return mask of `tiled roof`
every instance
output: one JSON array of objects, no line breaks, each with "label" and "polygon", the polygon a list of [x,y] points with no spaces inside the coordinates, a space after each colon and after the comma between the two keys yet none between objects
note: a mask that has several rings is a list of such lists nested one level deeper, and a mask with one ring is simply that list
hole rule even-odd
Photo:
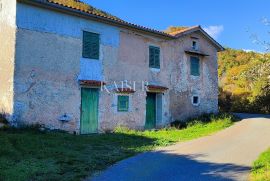
[{"label": "tiled roof", "polygon": [[170,33],[177,31],[183,30],[189,28],[188,26],[170,26],[165,30],[164,31],[164,32],[169,34]]},{"label": "tiled roof", "polygon": [[78,0],[47,0],[48,2],[57,4],[74,9],[82,11],[88,13],[97,15],[120,21],[124,21],[123,20],[104,11],[96,8],[88,4],[82,2]]},{"label": "tiled roof", "polygon": [[[90,15],[98,16],[99,17],[108,19],[116,22],[121,23],[127,26],[132,26],[132,27],[159,34],[163,36],[166,36],[170,38],[174,38],[174,37],[167,33],[153,29],[142,26],[135,24],[127,22],[119,18],[101,10],[95,8],[89,5],[78,0],[44,0],[42,1],[47,1],[49,3],[58,5],[76,10],[86,13]],[[42,0],[31,0],[34,1],[40,1]]]},{"label": "tiled roof", "polygon": [[106,83],[101,81],[93,80],[80,80],[80,85],[94,86],[98,86],[99,87],[105,85],[106,85]]},{"label": "tiled roof", "polygon": [[184,27],[180,30],[169,33],[167,33],[173,36],[177,36],[183,33],[196,28],[199,28],[201,26],[194,26],[190,27]]},{"label": "tiled roof", "polygon": [[149,91],[162,91],[163,92],[169,89],[169,88],[163,86],[155,85],[148,85],[147,87]]},{"label": "tiled roof", "polygon": [[87,4],[82,2],[79,0],[17,0],[17,1],[31,4],[36,5],[42,6],[46,8],[50,8],[56,10],[67,12],[75,13],[77,15],[94,19],[118,26],[128,28],[142,32],[146,33],[150,33],[150,34],[168,39],[175,39],[187,33],[189,33],[195,31],[202,31],[202,33],[206,35],[220,50],[221,50],[225,49],[219,44],[211,37],[199,26],[188,27],[184,27],[180,30],[175,32],[169,33],[149,28],[135,24],[127,22],[119,18],[101,10],[95,8]]},{"label": "tiled roof", "polygon": [[17,1],[24,2],[34,4],[47,5],[51,6],[55,6],[55,8],[67,8],[71,11],[75,11],[88,14],[90,16],[95,16],[95,18],[100,18],[104,20],[111,21],[109,22],[120,24],[123,26],[129,27],[143,31],[161,36],[172,39],[177,38],[172,34],[171,34],[161,31],[149,28],[139,25],[131,23],[130,23],[119,18],[104,11],[98,9],[88,4],[84,3],[79,0],[19,0]]}]

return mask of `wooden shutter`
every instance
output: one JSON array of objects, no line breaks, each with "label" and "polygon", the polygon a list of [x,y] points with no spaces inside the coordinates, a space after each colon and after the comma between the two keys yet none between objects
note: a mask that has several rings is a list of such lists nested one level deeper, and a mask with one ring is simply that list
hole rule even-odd
[{"label": "wooden shutter", "polygon": [[154,68],[160,68],[160,49],[161,48],[157,47],[150,46],[149,49],[149,67]]},{"label": "wooden shutter", "polygon": [[118,96],[118,111],[121,112],[127,112],[129,109],[129,96]]},{"label": "wooden shutter", "polygon": [[155,68],[160,68],[160,50],[157,46],[155,49]]},{"label": "wooden shutter", "polygon": [[149,67],[154,67],[155,65],[155,51],[154,47],[149,47]]},{"label": "wooden shutter", "polygon": [[190,61],[191,68],[190,72],[191,70],[191,75],[195,76],[199,76],[200,74],[200,61],[198,57],[191,57],[191,63]]},{"label": "wooden shutter", "polygon": [[99,54],[100,44],[99,40],[100,38],[98,34],[93,33],[84,31],[83,34],[83,58],[96,59],[98,60],[99,58]]}]

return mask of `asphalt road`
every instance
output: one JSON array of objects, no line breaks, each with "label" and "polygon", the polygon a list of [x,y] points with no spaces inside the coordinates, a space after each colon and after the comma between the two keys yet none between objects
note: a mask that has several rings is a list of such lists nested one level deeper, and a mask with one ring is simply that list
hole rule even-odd
[{"label": "asphalt road", "polygon": [[141,181],[145,180],[150,181],[164,181],[190,181],[233,180],[243,181],[248,180],[249,173],[251,168],[252,162],[257,159],[260,153],[270,147],[270,116],[260,115],[239,114],[237,115],[244,119],[231,127],[210,136],[205,137],[167,147],[151,152],[144,153],[122,161],[111,167],[92,179],[95,181],[102,181],[106,180],[113,181]]}]

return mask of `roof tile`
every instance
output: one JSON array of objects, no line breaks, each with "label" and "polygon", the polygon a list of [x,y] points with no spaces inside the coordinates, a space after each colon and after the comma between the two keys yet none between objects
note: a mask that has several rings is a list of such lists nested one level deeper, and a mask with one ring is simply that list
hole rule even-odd
[{"label": "roof tile", "polygon": [[[168,38],[172,39],[176,39],[177,38],[186,32],[199,28],[201,26],[185,27],[179,31],[174,32],[170,33],[153,29],[139,25],[131,23],[130,23],[110,14],[104,11],[95,8],[88,4],[84,3],[79,0],[19,0],[17,1],[28,3],[40,4],[54,6],[58,6],[57,8],[63,7],[64,8],[69,8],[71,12],[72,10],[82,12],[80,13],[85,13],[91,16],[91,15],[98,18],[118,24],[122,26],[124,26],[151,33]],[[218,43],[214,41],[214,43]]]},{"label": "roof tile", "polygon": [[93,6],[90,5],[82,2],[78,0],[47,0],[48,2],[57,4],[74,9],[79,10],[83,12],[84,12],[97,15],[100,16],[106,17],[112,19],[122,21],[121,19],[106,12],[93,7]]}]

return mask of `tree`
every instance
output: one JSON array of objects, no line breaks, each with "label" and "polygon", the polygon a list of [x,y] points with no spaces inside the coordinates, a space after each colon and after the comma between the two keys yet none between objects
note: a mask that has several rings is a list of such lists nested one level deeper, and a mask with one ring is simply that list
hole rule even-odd
[{"label": "tree", "polygon": [[219,98],[220,104],[220,109],[228,111],[235,111],[263,113],[269,113],[269,107],[270,103],[269,99],[270,75],[270,54],[265,54],[253,52],[246,52],[242,50],[236,50],[228,48],[224,52],[220,52],[218,61],[219,65],[219,70],[218,70],[220,86],[220,94]]},{"label": "tree", "polygon": [[163,32],[168,33],[172,33],[180,31],[188,28],[189,27],[181,26],[171,26],[169,27]]}]

